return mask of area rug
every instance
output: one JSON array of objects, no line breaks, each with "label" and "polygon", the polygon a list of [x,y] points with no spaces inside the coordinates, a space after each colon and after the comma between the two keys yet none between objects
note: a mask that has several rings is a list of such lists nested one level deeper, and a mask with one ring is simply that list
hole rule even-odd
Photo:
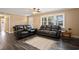
[{"label": "area rug", "polygon": [[39,37],[34,37],[29,39],[24,42],[24,43],[28,43],[28,44],[33,46],[41,50],[46,50],[50,49],[52,48],[50,47],[55,48],[58,46],[56,44],[57,42],[51,39],[46,38],[42,37],[37,36]]}]

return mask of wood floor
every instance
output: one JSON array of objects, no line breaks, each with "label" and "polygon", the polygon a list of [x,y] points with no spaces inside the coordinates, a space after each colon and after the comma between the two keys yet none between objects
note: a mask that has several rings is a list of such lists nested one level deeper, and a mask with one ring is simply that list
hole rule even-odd
[{"label": "wood floor", "polygon": [[[0,33],[0,50],[39,50],[37,47],[33,47],[33,46],[26,43],[23,43],[22,41],[27,39],[16,40],[15,36],[13,34],[5,33],[4,34]],[[58,40],[54,39],[51,40],[56,40],[56,41],[59,43],[55,43],[59,46],[55,48],[52,48],[52,45],[50,50],[79,50],[79,39],[71,38],[72,39],[67,38],[63,38]],[[34,37],[33,35],[32,37]]]},{"label": "wood floor", "polygon": [[38,50],[38,49],[30,45],[23,43],[20,41],[15,39],[15,36],[12,34],[7,33],[3,34],[0,33],[0,49],[3,50]]}]

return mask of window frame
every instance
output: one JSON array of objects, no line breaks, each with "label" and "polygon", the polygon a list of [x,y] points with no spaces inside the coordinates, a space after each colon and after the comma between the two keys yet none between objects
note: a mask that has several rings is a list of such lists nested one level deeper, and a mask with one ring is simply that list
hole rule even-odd
[{"label": "window frame", "polygon": [[[63,24],[62,28],[65,28],[65,14],[64,13],[60,13],[60,14],[49,15],[45,15],[41,16],[41,19],[40,20],[42,20],[43,17],[46,17],[47,21],[46,25],[48,25],[48,21],[49,23],[48,18],[49,17],[54,17],[54,18],[56,22],[56,16],[61,15],[63,15]],[[42,21],[41,21],[40,22],[40,27],[42,25]],[[56,24],[55,23],[55,25],[56,25]]]}]

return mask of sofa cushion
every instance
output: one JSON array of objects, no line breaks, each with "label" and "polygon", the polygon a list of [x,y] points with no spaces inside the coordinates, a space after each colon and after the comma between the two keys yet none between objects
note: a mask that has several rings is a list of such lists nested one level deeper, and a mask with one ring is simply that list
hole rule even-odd
[{"label": "sofa cushion", "polygon": [[53,29],[55,29],[60,30],[60,26],[54,25],[50,28]]},{"label": "sofa cushion", "polygon": [[27,25],[27,29],[31,29],[33,28],[29,25]]},{"label": "sofa cushion", "polygon": [[29,32],[27,31],[23,31],[20,33],[24,33],[24,34]]},{"label": "sofa cushion", "polygon": [[35,32],[35,29],[31,29],[30,32]]},{"label": "sofa cushion", "polygon": [[27,30],[27,26],[25,24],[24,26],[24,30]]},{"label": "sofa cushion", "polygon": [[54,31],[49,31],[50,34],[56,34],[58,32]]},{"label": "sofa cushion", "polygon": [[23,29],[23,25],[17,25],[14,27],[16,30]]},{"label": "sofa cushion", "polygon": [[38,30],[38,32],[43,32],[45,30]]},{"label": "sofa cushion", "polygon": [[47,25],[46,27],[47,28],[45,29],[50,31],[52,26],[51,25]]},{"label": "sofa cushion", "polygon": [[46,29],[46,25],[41,25],[40,30],[45,30]]}]

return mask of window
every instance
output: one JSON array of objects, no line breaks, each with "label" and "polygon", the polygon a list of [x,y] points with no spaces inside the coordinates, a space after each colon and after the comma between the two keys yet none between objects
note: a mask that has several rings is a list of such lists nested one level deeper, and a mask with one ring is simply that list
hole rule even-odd
[{"label": "window", "polygon": [[56,17],[57,21],[56,19],[56,25],[58,25],[62,27],[64,26],[64,20],[63,15],[57,15]]},{"label": "window", "polygon": [[41,22],[41,25],[58,25],[62,27],[63,29],[64,25],[64,15],[62,14],[60,15],[48,16],[43,16],[45,17],[42,16],[41,20],[42,18]]},{"label": "window", "polygon": [[42,25],[46,25],[47,24],[47,20],[46,17],[42,17]]},{"label": "window", "polygon": [[48,25],[54,25],[54,20],[53,22],[54,18],[55,17],[51,16],[49,17],[48,18]]}]

